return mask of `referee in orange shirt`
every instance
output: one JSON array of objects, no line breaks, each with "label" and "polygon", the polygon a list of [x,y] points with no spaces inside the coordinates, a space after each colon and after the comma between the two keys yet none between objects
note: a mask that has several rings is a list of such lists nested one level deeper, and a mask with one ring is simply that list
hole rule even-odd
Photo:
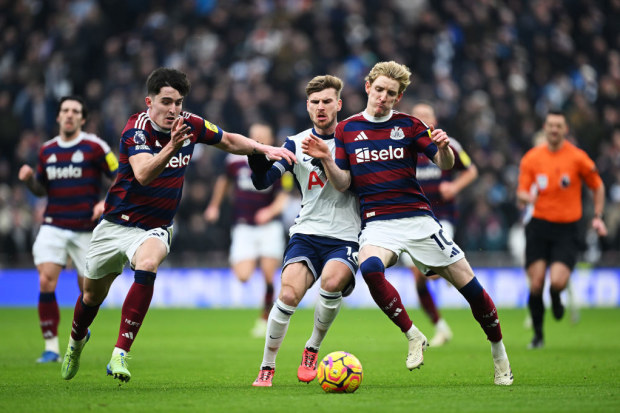
[{"label": "referee in orange shirt", "polygon": [[524,207],[528,204],[533,204],[534,208],[532,218],[525,228],[526,241],[525,266],[530,285],[528,305],[532,320],[534,336],[529,348],[540,348],[544,346],[543,333],[543,323],[544,307],[542,296],[547,268],[549,268],[551,285],[550,290],[553,314],[557,321],[563,317],[564,308],[559,295],[566,287],[575,264],[580,242],[579,238],[578,223],[582,216],[582,183],[586,184],[593,193],[594,207],[594,215],[591,224],[599,236],[604,236],[608,233],[602,218],[605,200],[605,189],[594,162],[585,152],[566,140],[568,127],[565,115],[560,112],[552,111],[547,114],[543,127],[546,142],[529,150],[521,160],[517,198],[520,207]]}]

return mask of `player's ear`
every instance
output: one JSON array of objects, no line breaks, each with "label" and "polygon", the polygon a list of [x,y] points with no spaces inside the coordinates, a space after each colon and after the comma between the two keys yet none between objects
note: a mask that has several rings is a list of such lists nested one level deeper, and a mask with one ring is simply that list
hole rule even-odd
[{"label": "player's ear", "polygon": [[152,106],[153,102],[151,97],[150,96],[146,96],[145,98],[145,102],[147,106],[148,107],[150,108]]}]

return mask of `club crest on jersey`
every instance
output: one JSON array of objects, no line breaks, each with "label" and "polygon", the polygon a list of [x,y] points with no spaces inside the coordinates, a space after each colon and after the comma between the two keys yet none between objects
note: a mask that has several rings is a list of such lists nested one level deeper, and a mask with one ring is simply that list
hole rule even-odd
[{"label": "club crest on jersey", "polygon": [[191,145],[191,139],[187,138],[189,139],[185,139],[183,143],[183,147],[185,147],[189,145],[190,143]]},{"label": "club crest on jersey", "polygon": [[145,135],[142,130],[137,130],[134,135],[133,139],[136,145],[143,145],[146,143],[146,139]]},{"label": "club crest on jersey", "polygon": [[541,190],[543,190],[547,188],[548,184],[548,178],[547,176],[543,174],[540,174],[536,176],[536,181],[537,187]]},{"label": "club crest on jersey", "polygon": [[404,132],[403,131],[400,127],[396,126],[391,130],[390,134],[390,138],[394,140],[400,140],[404,138],[405,136]]},{"label": "club crest on jersey", "polygon": [[71,162],[76,163],[80,163],[84,161],[84,155],[82,151],[78,150],[79,151],[74,152],[71,158]]}]

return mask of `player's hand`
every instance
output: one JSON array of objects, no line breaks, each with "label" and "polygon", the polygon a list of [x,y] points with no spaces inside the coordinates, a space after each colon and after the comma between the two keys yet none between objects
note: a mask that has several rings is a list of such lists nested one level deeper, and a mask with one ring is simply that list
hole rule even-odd
[{"label": "player's hand", "polygon": [[605,222],[600,218],[596,217],[592,219],[592,227],[597,233],[599,237],[603,237],[607,236],[608,233]]},{"label": "player's hand", "polygon": [[439,184],[439,185],[438,189],[443,200],[449,201],[455,198],[457,194],[456,185],[455,186],[452,182],[444,181]]},{"label": "player's hand", "polygon": [[291,165],[298,162],[297,161],[295,154],[285,148],[281,147],[275,147],[267,145],[262,145],[261,148],[268,160],[277,161],[284,159]]},{"label": "player's hand", "polygon": [[93,208],[93,213],[90,220],[94,221],[98,220],[100,218],[104,211],[105,201],[103,200],[97,203]]},{"label": "player's hand", "polygon": [[191,136],[190,132],[191,130],[190,126],[184,122],[184,118],[180,116],[174,120],[171,131],[171,143],[178,148],[180,148],[185,140],[190,138]]},{"label": "player's hand", "polygon": [[441,129],[435,129],[433,125],[430,125],[431,135],[431,139],[436,145],[439,149],[444,149],[448,147],[450,142],[449,136],[448,136],[446,132]]},{"label": "player's hand", "polygon": [[302,152],[307,155],[319,159],[331,158],[331,152],[329,148],[325,142],[321,139],[310,133],[309,136],[303,139],[301,143]]},{"label": "player's hand", "polygon": [[273,216],[269,208],[265,207],[258,210],[255,214],[254,219],[257,225],[262,225],[267,223],[272,220]]},{"label": "player's hand", "polygon": [[203,214],[204,218],[205,219],[207,223],[213,223],[218,221],[219,217],[219,208],[214,206],[208,206],[205,210]]},{"label": "player's hand", "polygon": [[18,173],[18,179],[23,182],[26,182],[31,180],[34,176],[34,172],[32,168],[28,165],[23,165],[20,169]]}]

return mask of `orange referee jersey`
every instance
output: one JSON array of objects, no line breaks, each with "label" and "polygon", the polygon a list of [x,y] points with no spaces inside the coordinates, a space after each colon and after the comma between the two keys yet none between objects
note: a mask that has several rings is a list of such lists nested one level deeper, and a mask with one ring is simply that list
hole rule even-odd
[{"label": "orange referee jersey", "polygon": [[529,192],[534,184],[538,193],[538,197],[534,205],[533,217],[544,220],[557,223],[566,223],[578,221],[582,215],[582,181],[591,189],[595,190],[602,185],[602,181],[597,171],[595,164],[585,152],[568,141],[565,141],[557,152],[550,151],[546,143],[529,150],[521,160],[520,169],[518,191]]}]

